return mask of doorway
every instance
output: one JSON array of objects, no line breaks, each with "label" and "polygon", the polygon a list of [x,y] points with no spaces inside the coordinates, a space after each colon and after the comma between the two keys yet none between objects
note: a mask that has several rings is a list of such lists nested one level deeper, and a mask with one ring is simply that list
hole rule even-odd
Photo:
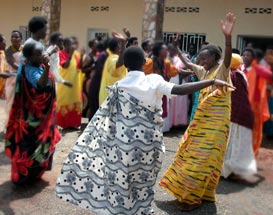
[{"label": "doorway", "polygon": [[267,36],[256,36],[242,35],[238,35],[237,43],[237,47],[240,51],[242,54],[243,49],[248,45],[252,44],[252,47],[256,49],[257,48],[262,49],[260,50],[265,51],[266,49],[269,45],[273,45],[273,37]]}]

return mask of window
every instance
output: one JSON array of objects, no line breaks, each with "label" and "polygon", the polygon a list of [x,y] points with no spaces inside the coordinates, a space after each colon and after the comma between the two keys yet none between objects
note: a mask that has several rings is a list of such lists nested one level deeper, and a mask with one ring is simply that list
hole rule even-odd
[{"label": "window", "polygon": [[[195,44],[198,52],[201,45],[205,40],[206,42],[206,35],[201,33],[181,33],[180,36],[180,45],[179,45],[181,50],[183,50],[187,52],[190,44]],[[164,32],[163,35],[163,39],[165,43],[171,43],[173,39],[176,32]]]}]

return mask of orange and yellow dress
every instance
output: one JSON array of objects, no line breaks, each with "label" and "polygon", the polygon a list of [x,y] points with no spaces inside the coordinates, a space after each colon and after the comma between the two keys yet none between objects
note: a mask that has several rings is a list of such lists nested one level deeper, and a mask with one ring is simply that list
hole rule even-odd
[{"label": "orange and yellow dress", "polygon": [[[167,170],[160,181],[160,185],[177,198],[179,202],[190,204],[201,204],[202,200],[215,201],[215,194],[221,173],[222,166],[229,132],[231,105],[231,93],[229,92],[225,95],[219,90],[214,87],[209,87],[201,90],[199,97],[199,104],[194,117],[191,123],[182,138],[179,147],[172,164]],[[207,71],[202,67],[195,65],[192,68],[196,74],[199,80],[204,80],[216,78],[226,81],[230,81],[229,69],[222,64]]]}]

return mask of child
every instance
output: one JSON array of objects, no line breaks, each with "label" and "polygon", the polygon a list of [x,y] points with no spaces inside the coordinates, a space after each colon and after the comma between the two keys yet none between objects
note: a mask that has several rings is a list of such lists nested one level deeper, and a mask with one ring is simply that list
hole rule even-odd
[{"label": "child", "polygon": [[58,179],[56,191],[58,196],[65,201],[78,205],[83,208],[91,210],[99,214],[121,214],[128,215],[153,214],[151,206],[154,196],[153,188],[162,163],[162,159],[164,148],[162,130],[162,95],[172,96],[170,94],[182,95],[196,91],[214,84],[218,87],[230,86],[225,82],[214,79],[181,85],[176,85],[165,81],[159,74],[151,74],[146,76],[141,70],[144,63],[144,54],[142,50],[136,46],[132,46],[125,50],[124,55],[124,64],[127,68],[129,72],[127,76],[110,88],[110,93],[108,97],[94,116],[87,127],[74,146],[63,166],[61,173]]},{"label": "child", "polygon": [[[50,169],[55,146],[60,139],[60,135],[55,122],[56,97],[54,79],[49,70],[47,58],[43,56],[41,48],[35,43],[27,43],[23,49],[23,54],[26,58],[26,62],[22,66],[21,74],[16,81],[15,96],[10,114],[7,128],[5,148],[6,154],[11,159],[12,171],[12,182],[16,184],[32,183],[34,181],[41,178],[45,171]],[[41,66],[44,62],[45,67]]]}]

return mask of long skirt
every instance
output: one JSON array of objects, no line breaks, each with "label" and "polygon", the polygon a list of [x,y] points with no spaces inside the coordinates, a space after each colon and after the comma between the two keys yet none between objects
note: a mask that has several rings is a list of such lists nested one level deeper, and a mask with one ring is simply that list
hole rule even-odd
[{"label": "long skirt", "polygon": [[177,198],[179,202],[190,204],[200,204],[202,200],[215,201],[215,195],[221,172],[228,135],[230,120],[230,93],[226,96],[217,90],[215,90],[201,101],[197,109],[193,120],[182,138],[179,148],[172,164],[167,170],[160,181],[160,185]]},{"label": "long skirt", "polygon": [[161,130],[162,124],[161,111],[151,107],[147,107],[135,98],[114,87],[108,97],[94,116],[85,130],[73,147],[61,170],[57,183],[56,191],[59,198],[65,201],[79,206],[85,209],[94,211],[99,214],[112,215],[139,215],[143,214],[148,215],[153,213],[151,205],[154,198],[154,193],[153,188],[162,163],[163,149],[163,136]]},{"label": "long skirt", "polygon": [[230,127],[230,131],[228,141],[227,149],[223,165],[222,172],[222,176],[226,178],[233,173],[242,177],[246,176],[250,176],[257,173],[257,166],[253,150],[252,131],[251,129],[247,128],[236,123],[231,123]]},{"label": "long skirt", "polygon": [[23,65],[21,73],[17,76],[15,96],[11,110],[7,128],[5,146],[5,151],[7,155],[11,160],[11,181],[17,184],[31,183],[36,180],[41,178],[43,174],[46,170],[50,170],[52,162],[52,157],[54,152],[55,146],[61,138],[57,127],[55,115],[56,109],[56,96],[54,79],[50,72],[47,87],[40,89],[36,89],[30,85],[25,77]]}]

